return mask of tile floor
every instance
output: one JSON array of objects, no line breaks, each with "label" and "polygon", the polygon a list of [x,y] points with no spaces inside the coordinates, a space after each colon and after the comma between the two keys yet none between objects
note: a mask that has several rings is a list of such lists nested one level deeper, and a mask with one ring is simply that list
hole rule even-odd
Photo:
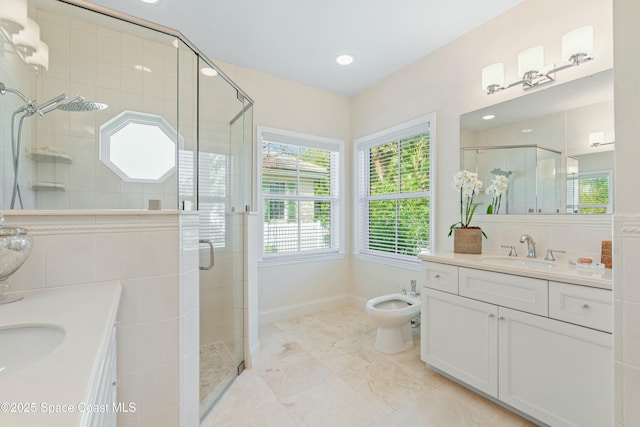
[{"label": "tile floor", "polygon": [[329,427],[389,427],[393,426],[448,427],[462,426],[485,427],[522,427],[535,425],[426,368],[419,356],[419,333],[414,332],[414,349],[399,354],[389,355],[377,352],[373,347],[376,331],[364,311],[351,307],[341,307],[270,324],[260,328],[260,353],[252,369],[246,370],[240,375],[202,423],[200,427],[229,426],[286,427],[290,426]]}]

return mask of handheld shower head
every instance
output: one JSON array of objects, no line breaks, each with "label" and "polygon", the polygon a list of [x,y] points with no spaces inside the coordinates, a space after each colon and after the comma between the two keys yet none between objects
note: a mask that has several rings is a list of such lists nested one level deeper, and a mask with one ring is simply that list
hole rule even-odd
[{"label": "handheld shower head", "polygon": [[44,117],[45,114],[52,111],[57,108],[59,104],[67,98],[67,94],[62,94],[36,107],[35,111],[37,112],[40,117]]}]

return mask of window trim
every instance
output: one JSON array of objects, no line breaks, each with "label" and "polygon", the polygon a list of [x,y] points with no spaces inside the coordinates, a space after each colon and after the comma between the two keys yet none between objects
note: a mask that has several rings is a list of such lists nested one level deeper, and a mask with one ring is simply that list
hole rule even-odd
[{"label": "window trim", "polygon": [[[182,136],[178,134],[177,130],[160,115],[130,110],[124,110],[116,116],[110,119],[99,127],[99,160],[124,181],[134,183],[161,184],[171,176],[176,173],[179,161],[177,153],[183,145],[183,140]],[[165,134],[168,140],[173,143],[174,162],[172,167],[168,169],[159,177],[155,179],[147,178],[138,178],[132,177],[111,159],[111,138],[116,134],[131,124],[135,124],[149,126],[153,126]]]},{"label": "window trim", "polygon": [[[346,209],[345,200],[345,166],[344,141],[337,139],[261,126],[257,126],[257,175],[257,194],[259,219],[258,224],[258,241],[259,249],[258,260],[259,264],[271,265],[317,261],[344,258]],[[262,183],[262,148],[265,135],[272,134],[278,143],[335,151],[338,153],[338,183],[337,188],[338,194],[337,198],[338,212],[333,214],[338,222],[336,232],[338,241],[337,248],[326,250],[314,250],[303,253],[297,251],[281,255],[265,257],[264,248],[264,209]]]},{"label": "window trim", "polygon": [[[433,250],[435,234],[434,229],[434,207],[433,203],[435,183],[435,148],[436,144],[435,113],[431,113],[354,140],[353,153],[353,199],[352,203],[353,219],[353,255],[357,259],[400,267],[414,269],[418,266],[420,261],[417,257],[413,260],[405,255],[391,254],[380,254],[366,250],[362,246],[362,217],[360,200],[362,191],[360,179],[361,169],[360,152],[374,146],[413,136],[428,131],[430,140],[429,148],[430,162],[429,168],[430,180],[430,188],[427,192],[429,200],[429,244],[426,252],[430,254]],[[405,193],[399,197],[409,196],[413,193]]]}]

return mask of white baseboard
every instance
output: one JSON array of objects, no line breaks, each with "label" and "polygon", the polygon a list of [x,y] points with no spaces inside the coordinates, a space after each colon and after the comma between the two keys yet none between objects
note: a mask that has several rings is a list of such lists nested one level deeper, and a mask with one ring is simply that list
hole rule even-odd
[{"label": "white baseboard", "polygon": [[347,305],[354,305],[358,303],[358,300],[354,304],[352,295],[344,295],[340,296],[315,300],[301,304],[296,304],[282,307],[276,309],[259,312],[258,317],[259,324],[267,324],[275,321],[288,319],[294,317],[328,309],[340,307]]}]

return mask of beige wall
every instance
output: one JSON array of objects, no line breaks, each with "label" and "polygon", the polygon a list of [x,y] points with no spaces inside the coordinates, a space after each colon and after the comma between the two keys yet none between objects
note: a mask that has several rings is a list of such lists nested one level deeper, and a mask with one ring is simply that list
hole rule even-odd
[{"label": "beige wall", "polygon": [[[435,111],[434,195],[433,202],[434,216],[433,241],[435,250],[451,250],[452,242],[446,235],[450,223],[455,222],[456,206],[455,194],[449,187],[451,177],[459,169],[459,116],[463,113],[525,95],[524,91],[514,88],[488,97],[481,89],[481,69],[491,63],[504,61],[506,80],[516,81],[517,56],[520,51],[539,44],[544,45],[546,62],[559,64],[561,60],[561,37],[567,32],[582,25],[593,25],[595,38],[594,60],[582,66],[564,71],[557,76],[557,84],[611,68],[613,64],[611,0],[588,1],[566,0],[561,3],[551,0],[529,0],[352,97],[345,97],[226,63],[217,62],[224,72],[254,99],[254,124],[344,140],[347,172],[345,245],[349,260],[328,261],[259,267],[259,310],[264,321],[341,302],[349,294],[357,305],[374,296],[397,291],[399,285],[408,285],[410,280],[417,278],[417,270],[393,267],[356,259],[352,255],[352,164],[353,140]],[[609,236],[610,223],[597,222],[591,249],[605,235]],[[516,231],[497,229],[489,248],[499,247],[498,236],[512,234]],[[540,224],[545,241],[553,242],[553,236],[546,225]],[[560,220],[555,226],[561,230],[564,224]]]},{"label": "beige wall", "polygon": [[[514,87],[489,97],[481,89],[481,68],[495,62],[504,62],[506,83],[517,80],[517,54],[523,50],[536,45],[544,45],[546,62],[559,64],[561,60],[561,37],[567,32],[582,25],[594,25],[594,60],[580,67],[566,70],[557,75],[557,84],[611,68],[613,64],[611,0],[584,1],[568,0],[561,2],[550,0],[528,0],[491,21],[358,94],[352,98],[352,137],[357,138],[431,112],[436,112],[436,137],[433,167],[435,172],[433,205],[434,219],[432,237],[436,250],[452,250],[452,241],[447,236],[449,225],[455,221],[456,209],[456,196],[450,187],[451,176],[459,169],[459,116],[467,112],[524,95],[524,91]],[[397,283],[406,283],[418,273],[354,260],[352,267],[353,293],[366,299],[384,292],[397,291]]]},{"label": "beige wall", "polygon": [[[345,245],[347,255],[340,259],[288,264],[260,264],[258,268],[259,310],[261,321],[268,321],[293,315],[314,311],[321,308],[345,304],[349,290],[350,277],[348,256],[351,246],[351,222],[350,218],[351,184],[350,169],[351,159],[350,98],[286,80],[216,60],[217,65],[256,102],[253,109],[254,143],[257,125],[341,140],[345,143],[344,148],[346,171],[346,204]],[[259,210],[255,201],[253,210]],[[254,153],[260,152],[255,148]]]}]

